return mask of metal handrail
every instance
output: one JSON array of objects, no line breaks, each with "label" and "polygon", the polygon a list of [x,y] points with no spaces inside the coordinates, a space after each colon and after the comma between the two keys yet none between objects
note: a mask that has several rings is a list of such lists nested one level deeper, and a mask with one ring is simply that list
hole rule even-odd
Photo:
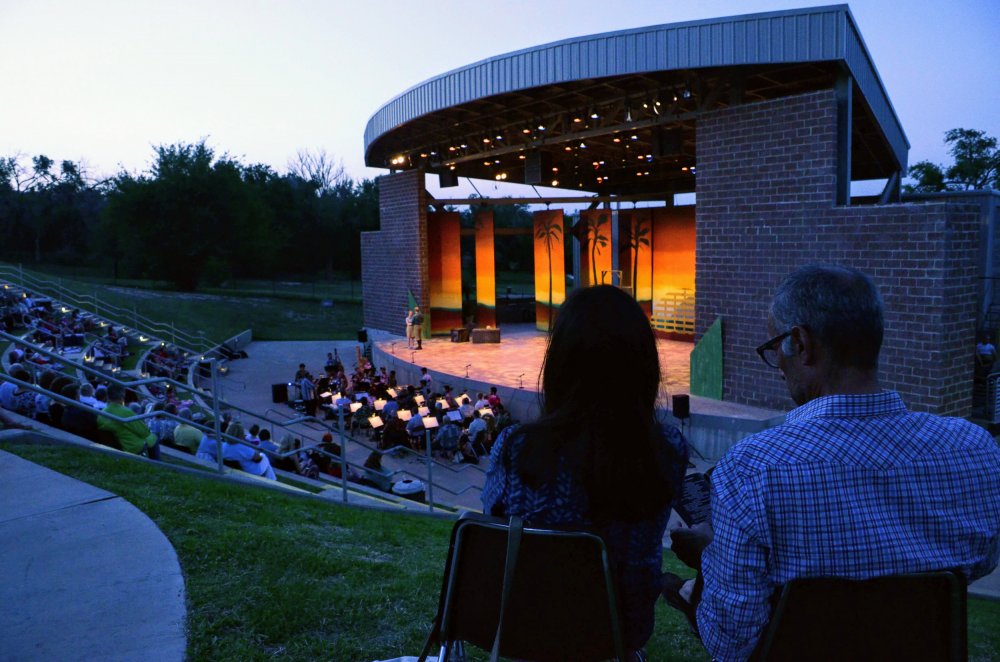
[{"label": "metal handrail", "polygon": [[[219,428],[223,411],[238,411],[284,428],[299,424],[314,423],[329,432],[337,432],[341,442],[341,459],[316,446],[309,447],[338,460],[341,464],[343,500],[347,504],[347,466],[364,467],[347,461],[347,441],[351,440],[369,450],[378,450],[346,434],[342,415],[336,429],[314,416],[302,416],[283,421],[275,421],[239,406],[228,403],[217,397],[216,367],[214,359],[211,366],[213,382],[212,397],[216,439],[220,440],[223,436]],[[197,389],[167,377],[150,377],[125,381],[82,363],[73,361],[16,336],[0,330],[0,337],[19,345],[31,347],[35,352],[73,366],[82,371],[126,388],[132,388],[154,384],[167,384],[179,387],[185,392]],[[407,448],[405,450],[423,459],[427,464],[428,507],[433,512],[435,505],[432,498],[434,486],[455,496],[475,488],[471,485],[458,492],[434,482],[432,476],[432,466],[444,467],[456,472],[452,467],[438,462],[431,456],[428,439],[428,453],[424,455]],[[38,393],[42,393],[64,402],[77,402],[5,375],[4,379]],[[162,415],[179,420],[185,420],[163,412],[152,412],[122,419],[109,414],[105,415],[121,422],[129,422]],[[221,447],[217,452],[219,472],[223,472]],[[474,469],[485,473],[480,467],[472,465],[463,465],[462,469]],[[256,449],[242,439],[238,441]],[[208,429],[203,426],[196,426],[200,429]]]},{"label": "metal handrail", "polygon": [[[16,270],[8,265],[0,264],[0,276],[17,284],[22,290],[29,289],[43,293],[64,305],[68,303],[79,308],[89,308],[97,317],[114,318],[121,320],[131,319],[133,327],[137,329],[141,327],[144,333],[158,339],[170,338],[172,344],[185,351],[206,355],[217,353],[224,343],[213,343],[205,339],[203,332],[199,331],[196,336],[176,327],[172,322],[168,325],[138,313],[133,306],[131,310],[106,302],[101,302],[96,294],[80,294],[62,285],[61,280],[55,281],[25,272],[20,264]],[[10,276],[16,275],[16,280]]]}]

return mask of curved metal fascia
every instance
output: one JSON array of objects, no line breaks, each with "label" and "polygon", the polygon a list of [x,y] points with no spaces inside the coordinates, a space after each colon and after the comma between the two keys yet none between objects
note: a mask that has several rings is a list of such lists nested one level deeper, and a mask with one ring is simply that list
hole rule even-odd
[{"label": "curved metal fascia", "polygon": [[[496,56],[445,73],[414,86],[393,98],[372,115],[366,126],[364,139],[366,162],[374,143],[395,129],[415,119],[440,110],[505,93],[582,80],[647,73],[657,71],[688,70],[715,67],[830,61],[844,61],[870,105],[898,161],[905,166],[909,144],[847,5],[831,6],[763,13],[645,27],[567,39]],[[382,168],[381,162],[367,164]]]}]

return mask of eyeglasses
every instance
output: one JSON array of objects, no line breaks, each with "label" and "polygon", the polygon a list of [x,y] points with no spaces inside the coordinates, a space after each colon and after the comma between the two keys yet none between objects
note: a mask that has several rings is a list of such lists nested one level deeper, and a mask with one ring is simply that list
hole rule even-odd
[{"label": "eyeglasses", "polygon": [[791,335],[791,330],[773,337],[756,348],[756,352],[767,365],[773,368],[779,368],[778,362],[779,358],[779,347],[782,341]]}]

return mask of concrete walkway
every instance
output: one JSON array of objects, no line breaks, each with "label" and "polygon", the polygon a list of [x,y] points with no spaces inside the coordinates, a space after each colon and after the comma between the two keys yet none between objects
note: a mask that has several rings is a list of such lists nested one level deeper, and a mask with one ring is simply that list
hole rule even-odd
[{"label": "concrete walkway", "polygon": [[[0,658],[14,660],[183,660],[186,652],[184,581],[175,551],[168,540],[147,516],[122,498],[0,450],[0,566],[4,580],[0,586]],[[15,439],[37,433],[20,431],[0,432],[0,438]]]}]

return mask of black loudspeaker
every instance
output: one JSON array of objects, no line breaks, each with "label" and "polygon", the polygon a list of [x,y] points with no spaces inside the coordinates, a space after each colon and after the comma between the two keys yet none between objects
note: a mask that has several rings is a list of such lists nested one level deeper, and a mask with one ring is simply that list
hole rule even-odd
[{"label": "black loudspeaker", "polygon": [[652,144],[652,153],[654,157],[662,157],[679,156],[681,152],[682,135],[680,129],[668,129],[654,133]]},{"label": "black loudspeaker", "polygon": [[439,185],[441,188],[454,187],[458,186],[458,175],[453,171],[447,170],[439,173]]},{"label": "black loudspeaker", "polygon": [[690,400],[689,395],[683,394],[672,395],[672,400],[673,416],[679,420],[683,420],[690,417]]},{"label": "black loudspeaker", "polygon": [[534,185],[541,184],[544,175],[543,170],[544,161],[541,152],[530,152],[525,155],[524,170],[524,183]]},{"label": "black loudspeaker", "polygon": [[358,342],[364,344],[368,342],[368,334],[366,329],[360,329],[357,333],[357,338]]},{"label": "black loudspeaker", "polygon": [[272,384],[272,402],[276,404],[286,403],[288,398],[288,384],[284,383],[280,384]]}]

